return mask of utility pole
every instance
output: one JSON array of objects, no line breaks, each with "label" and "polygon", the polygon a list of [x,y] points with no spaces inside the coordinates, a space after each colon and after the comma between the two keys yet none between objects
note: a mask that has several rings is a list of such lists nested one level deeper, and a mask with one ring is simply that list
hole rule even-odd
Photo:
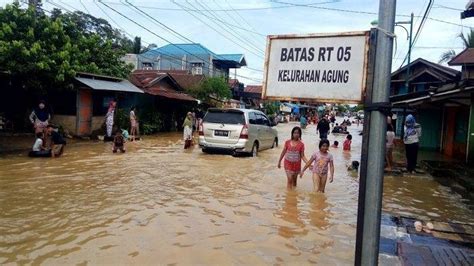
[{"label": "utility pole", "polygon": [[368,119],[364,125],[364,130],[363,151],[361,161],[361,170],[357,224],[356,248],[355,259],[355,265],[362,265],[366,266],[378,265],[381,213],[383,190],[384,161],[385,155],[386,127],[386,116],[381,111],[381,107],[385,107],[389,106],[389,91],[391,76],[391,65],[393,50],[393,35],[395,23],[396,0],[379,0],[379,13],[376,40],[375,62],[371,62],[373,67],[373,80],[372,87],[368,89],[368,99],[365,106]]},{"label": "utility pole", "polygon": [[407,92],[409,92],[409,80],[408,82],[410,75],[410,67],[411,59],[412,41],[413,23],[414,14],[412,13],[411,12],[410,26],[409,39],[409,43],[407,59],[407,65],[406,82]]}]

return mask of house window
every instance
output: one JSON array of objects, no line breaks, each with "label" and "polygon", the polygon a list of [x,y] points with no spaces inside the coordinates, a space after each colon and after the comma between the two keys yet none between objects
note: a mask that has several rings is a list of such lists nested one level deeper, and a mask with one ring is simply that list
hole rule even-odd
[{"label": "house window", "polygon": [[191,63],[192,69],[192,74],[195,75],[202,75],[203,71],[202,72],[204,64],[205,63]]},{"label": "house window", "polygon": [[153,70],[153,63],[147,62],[143,62],[142,65],[142,69],[145,70]]}]

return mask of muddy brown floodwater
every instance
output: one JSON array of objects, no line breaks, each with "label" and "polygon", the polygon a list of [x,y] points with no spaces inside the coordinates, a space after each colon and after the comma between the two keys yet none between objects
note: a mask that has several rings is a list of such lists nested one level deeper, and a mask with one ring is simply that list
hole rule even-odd
[{"label": "muddy brown floodwater", "polygon": [[[128,143],[126,154],[111,154],[111,143],[83,142],[68,146],[63,157],[55,159],[31,159],[22,154],[3,155],[0,159],[0,264],[129,264],[144,265],[167,264],[307,264],[311,263],[347,265],[353,264],[356,224],[358,185],[356,174],[347,172],[344,166],[353,160],[359,160],[361,140],[356,126],[351,126],[354,137],[352,153],[343,153],[341,149],[331,151],[335,158],[336,173],[334,183],[328,184],[326,194],[313,194],[310,174],[299,180],[296,191],[287,191],[284,171],[275,168],[282,147],[261,152],[258,158],[236,158],[226,155],[205,155],[198,149],[183,152],[179,134],[167,134],[145,138],[142,142]],[[429,178],[386,177],[385,181],[384,210],[390,213],[427,218],[465,222],[472,221],[472,214],[459,197]],[[308,156],[316,149],[315,126],[309,126],[303,134]],[[286,140],[293,125],[278,125],[281,140]],[[343,141],[343,135],[329,139]]]}]

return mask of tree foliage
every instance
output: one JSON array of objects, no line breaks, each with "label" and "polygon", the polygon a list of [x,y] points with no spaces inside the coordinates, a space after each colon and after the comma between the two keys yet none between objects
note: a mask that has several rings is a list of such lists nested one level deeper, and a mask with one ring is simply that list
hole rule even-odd
[{"label": "tree foliage", "polygon": [[77,72],[85,72],[122,77],[127,77],[132,69],[120,60],[127,50],[133,50],[133,41],[123,37],[120,32],[112,28],[108,22],[80,12],[62,14],[60,10],[54,10],[50,17],[38,12],[34,9],[21,9],[18,1],[0,10],[0,69],[11,73],[12,78],[19,86],[29,90],[42,91],[71,87],[73,79]]},{"label": "tree foliage", "polygon": [[230,99],[232,95],[230,89],[226,80],[222,77],[211,77],[209,78],[205,78],[200,84],[193,88],[188,91],[191,95],[200,100],[207,102],[212,98],[221,100]]},{"label": "tree foliage", "polygon": [[[472,29],[471,28],[470,32],[465,35],[462,33],[461,33],[457,36],[462,40],[464,48],[474,48],[474,30]],[[455,51],[451,49],[445,52],[440,56],[439,63],[443,63],[451,61],[456,55]]]}]

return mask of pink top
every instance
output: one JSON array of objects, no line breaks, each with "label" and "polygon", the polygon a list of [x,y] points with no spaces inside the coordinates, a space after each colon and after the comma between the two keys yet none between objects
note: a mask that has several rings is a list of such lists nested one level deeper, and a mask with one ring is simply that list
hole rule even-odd
[{"label": "pink top", "polygon": [[314,159],[313,172],[319,175],[323,175],[323,176],[327,175],[330,161],[331,162],[333,162],[333,156],[329,153],[323,153],[319,151],[317,151],[312,155],[311,159]]},{"label": "pink top", "polygon": [[294,146],[291,145],[291,140],[289,140],[285,142],[286,153],[285,155],[284,166],[285,170],[290,171],[297,172],[301,171],[301,162],[302,158],[301,154],[304,153],[304,149],[305,149],[303,142],[299,141],[298,141],[296,145]]},{"label": "pink top", "polygon": [[343,150],[348,151],[352,150],[351,149],[351,142],[353,141],[346,139],[343,144]]}]

